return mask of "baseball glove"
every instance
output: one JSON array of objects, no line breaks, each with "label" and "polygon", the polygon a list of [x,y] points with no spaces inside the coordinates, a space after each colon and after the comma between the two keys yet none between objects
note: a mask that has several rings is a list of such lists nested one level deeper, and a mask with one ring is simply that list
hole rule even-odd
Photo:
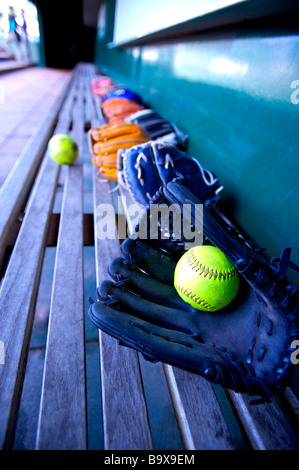
[{"label": "baseball glove", "polygon": [[[241,278],[239,291],[232,303],[216,313],[202,312],[194,309],[180,298],[173,286],[174,270],[178,260],[185,251],[185,237],[152,238],[140,239],[132,237],[125,240],[121,246],[123,257],[114,259],[107,269],[113,281],[104,280],[97,289],[97,301],[92,303],[89,312],[92,322],[100,329],[119,340],[121,344],[137,350],[150,360],[163,362],[202,376],[211,382],[235,391],[257,396],[257,400],[270,400],[273,393],[285,385],[291,369],[291,342],[298,337],[298,291],[286,279],[287,266],[296,267],[289,261],[290,249],[284,250],[277,267],[276,259],[268,262],[253,243],[249,241],[215,209],[203,206],[203,222],[204,244],[216,245],[237,268]],[[202,222],[194,210],[199,203],[198,199],[179,182],[173,181],[160,189],[152,200],[154,211],[149,209],[137,227],[137,234],[142,223],[149,225],[158,204],[177,204],[181,207],[189,207],[193,225],[198,229]]]},{"label": "baseball glove", "polygon": [[91,89],[93,94],[101,98],[104,98],[112,87],[116,86],[115,85],[113,81],[110,77],[102,76],[101,77],[95,78],[91,80]]},{"label": "baseball glove", "polygon": [[160,116],[154,111],[151,109],[143,109],[145,110],[138,111],[126,117],[124,121],[134,123],[142,127],[149,136],[151,140],[155,140],[164,143],[168,143],[177,146],[182,149],[185,149],[188,136],[186,135],[172,122],[167,121]]},{"label": "baseball glove", "polygon": [[131,123],[116,123],[111,125],[105,125],[99,128],[91,128],[88,132],[88,139],[89,149],[92,156],[92,161],[95,166],[99,168],[101,174],[108,179],[115,181],[117,181],[117,153],[119,149],[124,149],[150,140],[141,127]]},{"label": "baseball glove", "polygon": [[119,122],[123,122],[125,118],[129,115],[134,113],[144,108],[144,106],[136,102],[124,97],[112,97],[102,102],[101,107],[103,115],[107,122],[107,124],[111,124]]},{"label": "baseball glove", "polygon": [[137,93],[133,91],[123,87],[117,86],[113,86],[115,87],[111,88],[105,97],[103,97],[103,102],[111,98],[116,98],[114,97],[121,98],[125,98],[131,101],[133,101],[141,105],[143,105],[143,100],[141,96]]},{"label": "baseball glove", "polygon": [[201,201],[207,205],[215,204],[219,200],[222,187],[214,173],[203,168],[198,161],[188,155],[174,145],[162,143],[158,141],[150,141],[141,145],[136,145],[126,150],[119,151],[117,157],[118,181],[120,185],[128,190],[135,202],[147,207],[155,193],[159,188],[177,177],[181,177],[184,181],[184,185],[190,189]]}]

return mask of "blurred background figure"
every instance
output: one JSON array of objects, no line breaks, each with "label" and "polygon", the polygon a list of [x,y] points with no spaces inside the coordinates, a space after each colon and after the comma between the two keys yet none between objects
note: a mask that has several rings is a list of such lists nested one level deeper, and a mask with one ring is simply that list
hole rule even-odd
[{"label": "blurred background figure", "polygon": [[25,16],[25,11],[22,7],[21,12],[21,21],[22,23],[20,27],[21,29],[21,39],[24,45],[26,59],[25,60],[29,63],[31,63],[31,59],[29,43],[27,27],[27,24]]},{"label": "blurred background figure", "polygon": [[9,27],[8,45],[10,49],[11,54],[16,60],[20,60],[22,56],[20,42],[21,44],[21,36],[19,31],[19,27],[16,21],[16,17],[14,9],[12,6],[10,6],[8,15]]},{"label": "blurred background figure", "polygon": [[17,59],[26,64],[33,64],[40,63],[42,59],[42,48],[40,42],[40,36],[38,16],[38,11],[36,6],[31,0],[0,0],[0,59]]}]

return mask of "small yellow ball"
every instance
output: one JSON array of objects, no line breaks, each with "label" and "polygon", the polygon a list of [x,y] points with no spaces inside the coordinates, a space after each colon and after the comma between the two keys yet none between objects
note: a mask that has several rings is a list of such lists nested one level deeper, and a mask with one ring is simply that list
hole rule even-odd
[{"label": "small yellow ball", "polygon": [[214,246],[205,245],[194,247],[187,251],[179,260],[176,266],[174,276],[174,285],[176,290],[182,299],[198,310],[214,312],[219,310],[230,304],[237,294],[239,288],[240,280],[238,272],[235,266],[229,261],[221,250]]},{"label": "small yellow ball", "polygon": [[77,158],[78,154],[78,146],[75,140],[68,135],[60,134],[55,134],[50,140],[48,144],[48,152],[50,157],[55,161],[60,164],[65,164],[72,165]]}]

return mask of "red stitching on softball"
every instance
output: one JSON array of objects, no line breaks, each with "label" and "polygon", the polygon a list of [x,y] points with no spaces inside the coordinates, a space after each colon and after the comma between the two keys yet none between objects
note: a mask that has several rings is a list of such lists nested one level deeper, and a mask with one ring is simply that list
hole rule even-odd
[{"label": "red stitching on softball", "polygon": [[210,276],[209,277],[209,279],[214,278],[215,281],[218,277],[220,281],[223,277],[223,280],[230,279],[236,275],[237,274],[237,270],[238,269],[234,268],[231,270],[224,273],[215,271],[212,269],[210,273],[210,267],[203,266],[203,265],[196,257],[193,251],[189,251],[188,254],[188,260],[189,266],[193,269],[200,275],[204,275],[204,277]]}]

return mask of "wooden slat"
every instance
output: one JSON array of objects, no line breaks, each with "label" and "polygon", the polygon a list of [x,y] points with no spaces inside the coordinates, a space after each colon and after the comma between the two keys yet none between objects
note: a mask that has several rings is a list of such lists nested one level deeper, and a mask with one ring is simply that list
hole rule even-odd
[{"label": "wooden slat", "polygon": [[85,116],[84,114],[85,122],[85,126],[90,125],[91,122],[94,115],[94,104],[90,93],[91,81],[90,77],[91,77],[95,70],[95,66],[91,64],[82,64],[81,67],[83,74],[84,93],[85,105]]},{"label": "wooden slat", "polygon": [[239,418],[243,425],[249,440],[253,448],[259,450],[294,450],[299,449],[298,426],[291,417],[291,414],[288,412],[278,396],[274,396],[269,403],[251,404],[251,398],[246,395],[228,391],[231,399],[236,408]]},{"label": "wooden slat", "polygon": [[165,373],[173,403],[185,449],[190,450],[231,450],[235,448],[231,435],[212,387],[206,380],[201,377],[164,364]]},{"label": "wooden slat", "polygon": [[294,414],[294,417],[295,415],[297,422],[299,419],[299,401],[297,396],[294,392],[290,387],[286,387],[284,391],[284,397],[286,398],[287,402]]},{"label": "wooden slat", "polygon": [[13,430],[16,408],[20,390],[25,357],[30,337],[35,302],[43,256],[46,232],[50,213],[54,198],[54,190],[58,176],[58,171],[54,162],[50,161],[45,166],[43,173],[37,184],[34,197],[29,206],[7,270],[5,275],[0,293],[0,335],[5,347],[5,364],[0,366],[0,401],[2,411],[0,417],[0,444],[3,448],[11,438],[11,434]]},{"label": "wooden slat", "polygon": [[98,127],[105,124],[104,118],[101,111],[100,103],[100,99],[94,96],[91,92],[91,80],[96,76],[97,72],[96,67],[90,64],[86,74],[86,100],[88,112],[88,118],[89,124],[93,127]]},{"label": "wooden slat", "polygon": [[[153,448],[151,435],[146,406],[138,355],[136,351],[120,346],[115,339],[99,331],[101,376],[103,408],[104,444],[106,450],[145,450]],[[107,270],[108,265],[112,259],[120,255],[119,241],[116,234],[114,240],[98,239],[97,222],[97,209],[100,204],[108,204],[113,208],[113,201],[110,184],[106,181],[102,183],[97,176],[98,170],[94,168],[93,178],[94,198],[96,278],[98,284],[102,281],[109,278]],[[97,108],[91,115],[91,126],[97,126],[104,124],[102,116]],[[92,70],[89,79],[93,77]],[[95,99],[91,96],[91,102]]]},{"label": "wooden slat", "polygon": [[53,290],[52,295],[46,353],[41,405],[38,428],[37,449],[46,450],[83,450],[87,448],[86,400],[85,369],[84,316],[83,285],[83,171],[82,167],[84,138],[83,99],[79,74],[77,78],[79,87],[74,110],[73,127],[72,135],[78,144],[79,150],[79,155],[75,164],[67,167],[67,171],[58,241]]},{"label": "wooden slat", "polygon": [[9,231],[25,201],[29,191],[32,185],[42,158],[45,152],[48,141],[53,132],[58,114],[62,106],[67,91],[70,85],[70,79],[68,79],[58,99],[50,111],[41,122],[11,171],[0,191],[0,254],[4,247]]},{"label": "wooden slat", "polygon": [[[152,449],[152,444],[138,358],[136,351],[120,346],[115,339],[100,331],[99,335],[100,341],[100,356],[103,404],[103,415],[105,450],[141,450]],[[109,279],[107,268],[111,260],[115,257],[120,256],[119,242],[117,237],[113,240],[98,240],[97,225],[95,225],[96,271],[98,284],[105,279]],[[95,168],[94,177],[95,218],[97,213],[97,207],[101,204],[108,204],[113,205],[109,184],[105,182],[101,183],[97,178]]]},{"label": "wooden slat", "polygon": [[[41,270],[48,226],[55,194],[59,171],[59,165],[50,159],[46,152],[45,157],[33,189],[13,252],[2,283],[0,294],[0,336],[5,348],[5,364],[0,366],[0,401],[1,405],[0,422],[0,448],[9,448],[12,441],[25,368],[25,364],[34,314],[34,310]],[[68,132],[69,122],[64,121],[58,123],[54,133],[64,133]],[[64,111],[66,112],[69,104],[65,102]]]}]

